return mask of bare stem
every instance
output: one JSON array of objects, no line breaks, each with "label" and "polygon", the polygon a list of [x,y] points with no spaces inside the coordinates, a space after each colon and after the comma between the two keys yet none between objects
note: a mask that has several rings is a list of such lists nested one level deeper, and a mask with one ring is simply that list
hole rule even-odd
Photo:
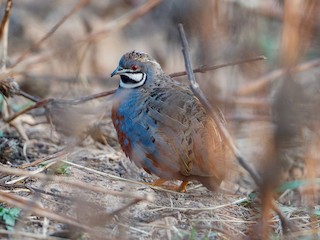
[{"label": "bare stem", "polygon": [[182,44],[182,50],[185,62],[186,69],[191,88],[196,97],[198,97],[201,102],[206,109],[211,115],[218,127],[220,133],[231,150],[232,150],[241,166],[245,168],[249,173],[258,185],[260,185],[261,181],[260,177],[256,171],[244,160],[240,151],[236,146],[232,138],[226,128],[221,121],[219,116],[216,111],[211,105],[208,101],[199,87],[198,83],[196,81],[195,76],[193,72],[189,54],[189,49],[188,44],[184,30],[182,24],[179,24],[178,27]]},{"label": "bare stem", "polygon": [[1,66],[3,72],[6,68],[7,55],[8,41],[8,30],[9,18],[12,6],[12,0],[7,0],[7,2],[4,16],[1,22],[0,29],[0,38],[2,43],[2,47]]},{"label": "bare stem", "polygon": [[278,69],[271,72],[255,80],[251,83],[241,88],[237,91],[237,95],[242,96],[256,93],[264,89],[270,84],[277,79],[278,79],[284,76],[289,73],[297,73],[309,70],[320,66],[320,59],[316,59],[301,64],[294,67],[290,69]]},{"label": "bare stem", "polygon": [[[253,58],[237,60],[232,62],[217,65],[209,66],[203,66],[193,69],[193,72],[196,73],[203,73],[225,67],[237,65],[247,63],[261,60],[265,60],[267,59],[265,56],[261,55],[262,56],[253,57]],[[180,71],[182,72],[178,72],[170,74],[169,76],[173,78],[182,76],[187,75],[187,72],[185,71]]]}]

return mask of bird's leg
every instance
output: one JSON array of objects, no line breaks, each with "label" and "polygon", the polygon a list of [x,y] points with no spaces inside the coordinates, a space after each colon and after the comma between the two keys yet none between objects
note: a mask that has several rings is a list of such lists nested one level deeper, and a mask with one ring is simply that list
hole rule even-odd
[{"label": "bird's leg", "polygon": [[188,181],[184,181],[179,185],[181,186],[162,186],[167,180],[168,182],[168,180],[161,178],[158,179],[153,182],[149,184],[152,186],[161,186],[167,189],[179,192],[185,193],[186,191],[186,186],[188,185]]},{"label": "bird's leg", "polygon": [[168,180],[161,178],[160,178],[156,180],[149,185],[156,186],[160,186]]},{"label": "bird's leg", "polygon": [[185,193],[186,192],[186,188],[188,184],[188,181],[183,181],[177,189],[178,193],[179,192]]}]

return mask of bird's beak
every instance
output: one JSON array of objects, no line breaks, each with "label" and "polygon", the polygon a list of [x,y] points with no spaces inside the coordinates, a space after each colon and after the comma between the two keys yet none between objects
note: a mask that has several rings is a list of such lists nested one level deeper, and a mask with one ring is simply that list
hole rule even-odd
[{"label": "bird's beak", "polygon": [[111,77],[113,77],[115,75],[119,75],[125,70],[121,67],[119,66],[111,73]]}]

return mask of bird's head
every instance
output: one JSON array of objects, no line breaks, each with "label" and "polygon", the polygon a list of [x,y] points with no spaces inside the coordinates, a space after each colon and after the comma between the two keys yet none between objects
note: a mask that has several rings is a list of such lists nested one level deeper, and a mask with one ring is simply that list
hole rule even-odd
[{"label": "bird's head", "polygon": [[120,87],[127,88],[136,88],[144,85],[147,80],[151,81],[155,75],[161,73],[162,71],[160,64],[151,57],[145,53],[133,51],[125,54],[121,57],[118,67],[112,72],[111,77],[115,75],[120,75],[121,78],[120,83]]}]

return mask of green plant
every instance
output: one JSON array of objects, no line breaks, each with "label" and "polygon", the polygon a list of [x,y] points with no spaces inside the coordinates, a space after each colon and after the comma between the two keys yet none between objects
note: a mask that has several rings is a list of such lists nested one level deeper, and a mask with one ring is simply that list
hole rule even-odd
[{"label": "green plant", "polygon": [[59,164],[55,169],[55,174],[62,175],[68,175],[72,174],[70,172],[70,165],[65,163],[66,164]]},{"label": "green plant", "polygon": [[20,209],[15,207],[13,208],[8,208],[1,206],[0,207],[0,216],[5,225],[8,230],[13,230],[14,225],[16,220],[20,214]]}]

